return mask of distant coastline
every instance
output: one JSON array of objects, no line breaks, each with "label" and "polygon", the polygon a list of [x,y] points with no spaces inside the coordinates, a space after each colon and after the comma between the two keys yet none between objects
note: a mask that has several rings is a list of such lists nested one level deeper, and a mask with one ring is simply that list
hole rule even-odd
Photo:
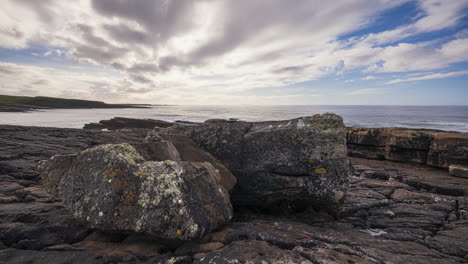
[{"label": "distant coastline", "polygon": [[76,99],[71,99],[48,97],[39,96],[35,97],[22,96],[18,96],[0,95],[0,112],[22,112],[38,110],[43,109],[82,109],[105,108],[149,108],[151,105],[139,104],[109,104],[99,101],[82,100]]}]

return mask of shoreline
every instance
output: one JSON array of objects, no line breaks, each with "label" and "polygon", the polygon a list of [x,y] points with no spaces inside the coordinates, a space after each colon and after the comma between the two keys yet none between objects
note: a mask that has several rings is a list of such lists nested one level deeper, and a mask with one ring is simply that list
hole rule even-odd
[{"label": "shoreline", "polygon": [[17,113],[30,112],[44,110],[67,109],[115,109],[138,108],[150,108],[150,105],[142,104],[113,104],[111,105],[107,105],[103,107],[63,107],[59,108],[55,107],[45,107],[30,105],[0,105],[0,113],[3,112],[13,112]]}]

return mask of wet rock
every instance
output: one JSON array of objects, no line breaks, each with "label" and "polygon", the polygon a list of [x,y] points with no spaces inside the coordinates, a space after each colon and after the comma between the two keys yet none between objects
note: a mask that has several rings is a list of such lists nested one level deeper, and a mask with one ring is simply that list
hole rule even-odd
[{"label": "wet rock", "polygon": [[450,165],[449,170],[450,175],[457,177],[466,178],[468,178],[468,167],[459,166],[455,165]]},{"label": "wet rock", "polygon": [[220,183],[220,176],[217,170],[208,162],[162,161],[145,161],[135,149],[128,144],[115,144],[113,145],[102,145],[88,149],[77,154],[57,156],[40,163],[39,168],[44,186],[52,193],[61,198],[67,208],[71,210],[77,218],[87,223],[88,227],[111,231],[133,231],[152,234],[165,239],[188,240],[200,237],[230,220],[232,216],[232,209],[227,191]]},{"label": "wet rock", "polygon": [[341,189],[347,178],[349,170],[349,163],[346,155],[345,136],[345,129],[341,117],[331,114],[326,114],[283,121],[262,122],[248,123],[250,122],[216,120],[194,125],[177,125],[167,128],[155,128],[156,133],[186,135],[198,145],[224,163],[237,178],[237,185],[231,196],[234,202],[240,205],[266,206],[277,202],[286,201],[291,205],[312,204],[319,206],[330,206],[334,201],[334,191]]}]

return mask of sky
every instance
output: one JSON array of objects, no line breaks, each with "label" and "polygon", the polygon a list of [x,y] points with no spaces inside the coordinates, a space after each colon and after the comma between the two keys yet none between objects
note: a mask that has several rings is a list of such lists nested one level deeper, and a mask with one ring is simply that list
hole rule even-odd
[{"label": "sky", "polygon": [[112,103],[124,103],[234,105],[468,105],[468,0],[268,0],[3,0],[0,12],[0,94],[36,96],[48,96],[97,100]]}]

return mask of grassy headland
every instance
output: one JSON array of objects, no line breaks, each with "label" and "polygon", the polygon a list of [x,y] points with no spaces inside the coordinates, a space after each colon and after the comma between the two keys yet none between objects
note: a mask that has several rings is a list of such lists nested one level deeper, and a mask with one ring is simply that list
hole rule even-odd
[{"label": "grassy headland", "polygon": [[35,97],[22,96],[18,96],[0,95],[0,112],[19,112],[32,110],[39,109],[79,109],[102,108],[144,108],[148,105],[115,104],[107,104],[103,102],[97,101],[84,100],[74,99],[69,99],[39,96]]}]

